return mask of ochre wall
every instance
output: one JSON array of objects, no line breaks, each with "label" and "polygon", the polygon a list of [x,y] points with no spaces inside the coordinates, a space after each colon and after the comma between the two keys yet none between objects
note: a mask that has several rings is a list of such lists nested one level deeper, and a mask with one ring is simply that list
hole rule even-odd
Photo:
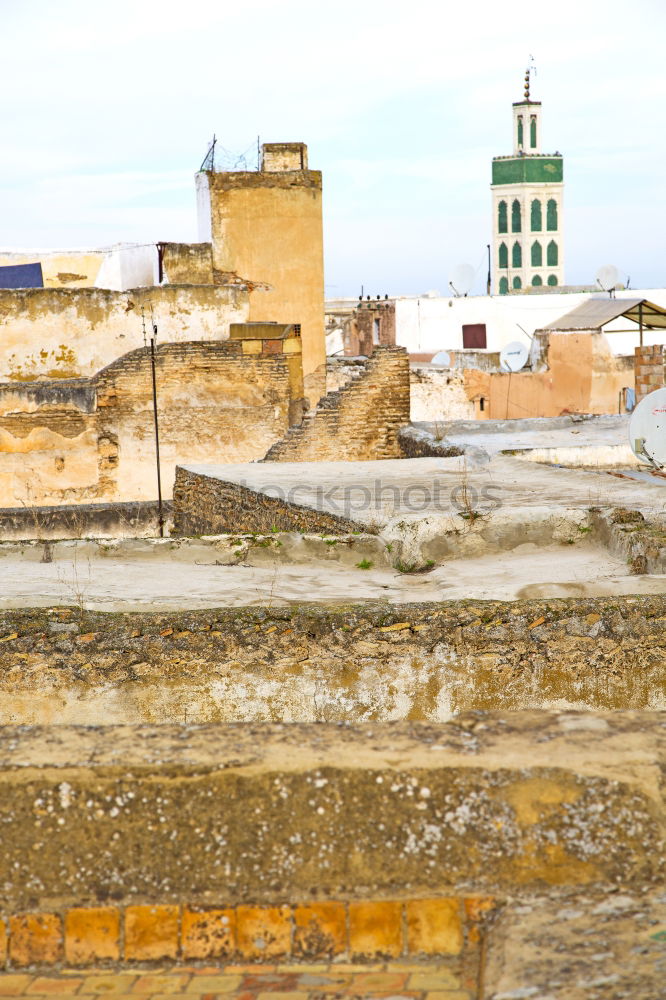
[{"label": "ochre wall", "polygon": [[93,288],[0,290],[0,380],[29,381],[40,377],[53,378],[89,377],[125,353],[143,345],[142,306],[146,315],[146,329],[150,333],[151,308],[158,327],[158,338],[162,343],[201,340],[221,340],[229,337],[229,323],[246,321],[249,309],[248,292],[240,288],[208,285],[186,286],[169,285],[121,292]]},{"label": "ochre wall", "polygon": [[214,268],[231,279],[248,280],[251,285],[269,285],[270,289],[255,288],[250,297],[250,320],[301,324],[303,351],[303,366],[307,395],[313,406],[325,391],[325,355],[322,208],[322,179],[319,171],[298,170],[285,172],[208,173]]},{"label": "ochre wall", "polygon": [[[619,397],[621,389],[634,386],[633,360],[613,356],[604,334],[594,332],[551,333],[543,341],[543,347],[547,354],[547,368],[542,371],[505,374],[465,370],[466,391],[469,399],[474,401],[476,417],[483,419],[496,419],[558,416],[569,413],[610,414],[619,412]],[[480,410],[479,400],[482,396],[485,400],[484,411]]]},{"label": "ochre wall", "polygon": [[213,284],[214,280],[212,260],[212,248],[210,243],[185,244],[181,243],[163,243],[158,245],[158,251],[161,255],[163,280],[171,284]]},{"label": "ochre wall", "polygon": [[0,252],[0,267],[41,262],[44,283],[45,287],[59,288],[64,287],[89,287],[94,286],[105,256],[105,252],[93,253],[71,251],[60,253],[39,252],[33,253],[9,252]]},{"label": "ochre wall", "polygon": [[[144,348],[126,354],[89,380],[0,384],[0,507],[116,500],[152,500],[157,496],[150,354]],[[292,370],[298,359],[298,354],[246,353],[244,341],[159,344],[156,358],[163,496],[171,497],[176,465],[186,462],[246,462],[261,458],[269,447],[286,433],[293,418],[299,382]]]}]

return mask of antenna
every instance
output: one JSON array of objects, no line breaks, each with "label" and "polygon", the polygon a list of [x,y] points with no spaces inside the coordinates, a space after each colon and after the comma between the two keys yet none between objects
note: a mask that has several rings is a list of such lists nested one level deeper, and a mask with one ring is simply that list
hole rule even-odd
[{"label": "antenna", "polygon": [[449,352],[445,351],[440,351],[435,355],[433,357],[430,363],[434,365],[442,366],[447,368],[451,368],[451,358]]},{"label": "antenna", "polygon": [[448,284],[453,290],[456,297],[466,297],[468,293],[471,289],[475,278],[475,270],[471,265],[462,263],[456,266],[449,278]]},{"label": "antenna", "polygon": [[662,469],[666,464],[666,388],[660,388],[650,393],[639,402],[633,411],[629,423],[629,444],[636,458],[643,464],[649,465],[656,469]]},{"label": "antenna", "polygon": [[205,156],[199,169],[199,172],[210,171],[214,171],[215,167],[215,148],[217,141],[215,133],[212,140],[209,144],[206,156]]},{"label": "antenna", "polygon": [[522,342],[515,341],[506,345],[500,352],[500,369],[505,372],[519,372],[526,364],[528,357],[528,349]]},{"label": "antenna", "polygon": [[611,298],[615,297],[615,290],[620,287],[619,274],[618,269],[613,265],[603,265],[598,269],[595,277],[597,283],[602,290],[608,292]]}]

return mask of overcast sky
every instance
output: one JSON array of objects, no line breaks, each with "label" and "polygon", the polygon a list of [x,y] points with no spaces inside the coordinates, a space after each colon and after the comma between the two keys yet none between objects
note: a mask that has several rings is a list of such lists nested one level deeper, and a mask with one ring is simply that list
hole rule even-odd
[{"label": "overcast sky", "polygon": [[511,104],[522,96],[522,76],[531,54],[538,68],[531,95],[543,101],[543,151],[565,154],[565,268],[568,283],[590,283],[599,264],[613,262],[635,287],[666,286],[666,55],[666,7],[661,0],[561,0],[549,3],[394,0],[245,0],[116,0],[94,4],[72,0],[0,0],[0,246],[57,248],[197,238],[193,177],[213,133],[232,154],[254,153],[257,141],[306,141],[312,168],[323,170],[326,281],[328,297],[372,293],[446,292],[450,272],[462,261],[478,267],[476,291],[483,291],[491,228],[489,183],[492,156],[511,153]]}]

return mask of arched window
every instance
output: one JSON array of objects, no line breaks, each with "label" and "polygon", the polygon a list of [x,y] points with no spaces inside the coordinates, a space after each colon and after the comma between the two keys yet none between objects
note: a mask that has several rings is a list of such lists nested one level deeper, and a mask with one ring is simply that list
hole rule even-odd
[{"label": "arched window", "polygon": [[547,247],[547,264],[549,267],[558,265],[558,247],[555,241],[551,240]]},{"label": "arched window", "polygon": [[523,115],[518,116],[517,131],[517,144],[519,148],[523,147],[524,138],[523,131]]},{"label": "arched window", "polygon": [[531,116],[530,121],[530,144],[532,149],[535,149],[537,146],[537,121],[536,116]]},{"label": "arched window", "polygon": [[521,278],[519,276],[515,276],[513,279],[513,288],[516,289],[520,289],[522,286]]},{"label": "arched window", "polygon": [[508,248],[506,243],[502,242],[499,247],[498,259],[499,269],[508,268]]},{"label": "arched window", "polygon": [[531,265],[534,267],[542,267],[543,259],[542,247],[539,241],[535,241],[532,245],[531,250]]},{"label": "arched window", "polygon": [[544,284],[540,275],[534,275],[531,282],[532,286],[537,287],[541,286]]},{"label": "arched window", "polygon": [[498,233],[508,233],[508,217],[507,202],[503,200],[499,202],[498,209]]},{"label": "arched window", "polygon": [[557,231],[558,227],[558,215],[557,204],[554,199],[550,199],[547,204],[547,231]]},{"label": "arched window", "polygon": [[553,287],[557,286],[558,282],[557,277],[554,275],[549,275],[547,282],[548,286],[552,286]]},{"label": "arched window", "polygon": [[522,267],[522,252],[520,244],[516,241],[513,246],[512,251],[512,268],[518,268]]},{"label": "arched window", "polygon": [[531,230],[534,232],[540,232],[542,229],[542,207],[540,199],[534,199],[531,204]]},{"label": "arched window", "polygon": [[499,284],[499,293],[502,295],[507,294],[509,290],[509,285],[507,277],[501,277]]},{"label": "arched window", "polygon": [[512,204],[512,232],[516,233],[521,232],[521,208],[520,203],[516,198]]}]

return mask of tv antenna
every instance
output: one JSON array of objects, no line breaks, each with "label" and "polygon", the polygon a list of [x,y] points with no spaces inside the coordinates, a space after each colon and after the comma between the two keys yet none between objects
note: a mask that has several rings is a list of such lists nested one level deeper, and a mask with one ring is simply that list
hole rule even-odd
[{"label": "tv antenna", "polygon": [[608,292],[610,297],[614,299],[616,289],[620,287],[619,273],[617,268],[613,265],[603,265],[598,270],[595,277],[596,282],[603,291]]},{"label": "tv antenna", "polygon": [[506,372],[519,372],[526,364],[528,357],[528,349],[522,342],[514,341],[506,345],[500,352],[500,370]]},{"label": "tv antenna", "polygon": [[466,297],[471,289],[475,278],[475,270],[471,265],[463,263],[456,266],[450,276],[448,284],[453,290],[456,297]]}]

